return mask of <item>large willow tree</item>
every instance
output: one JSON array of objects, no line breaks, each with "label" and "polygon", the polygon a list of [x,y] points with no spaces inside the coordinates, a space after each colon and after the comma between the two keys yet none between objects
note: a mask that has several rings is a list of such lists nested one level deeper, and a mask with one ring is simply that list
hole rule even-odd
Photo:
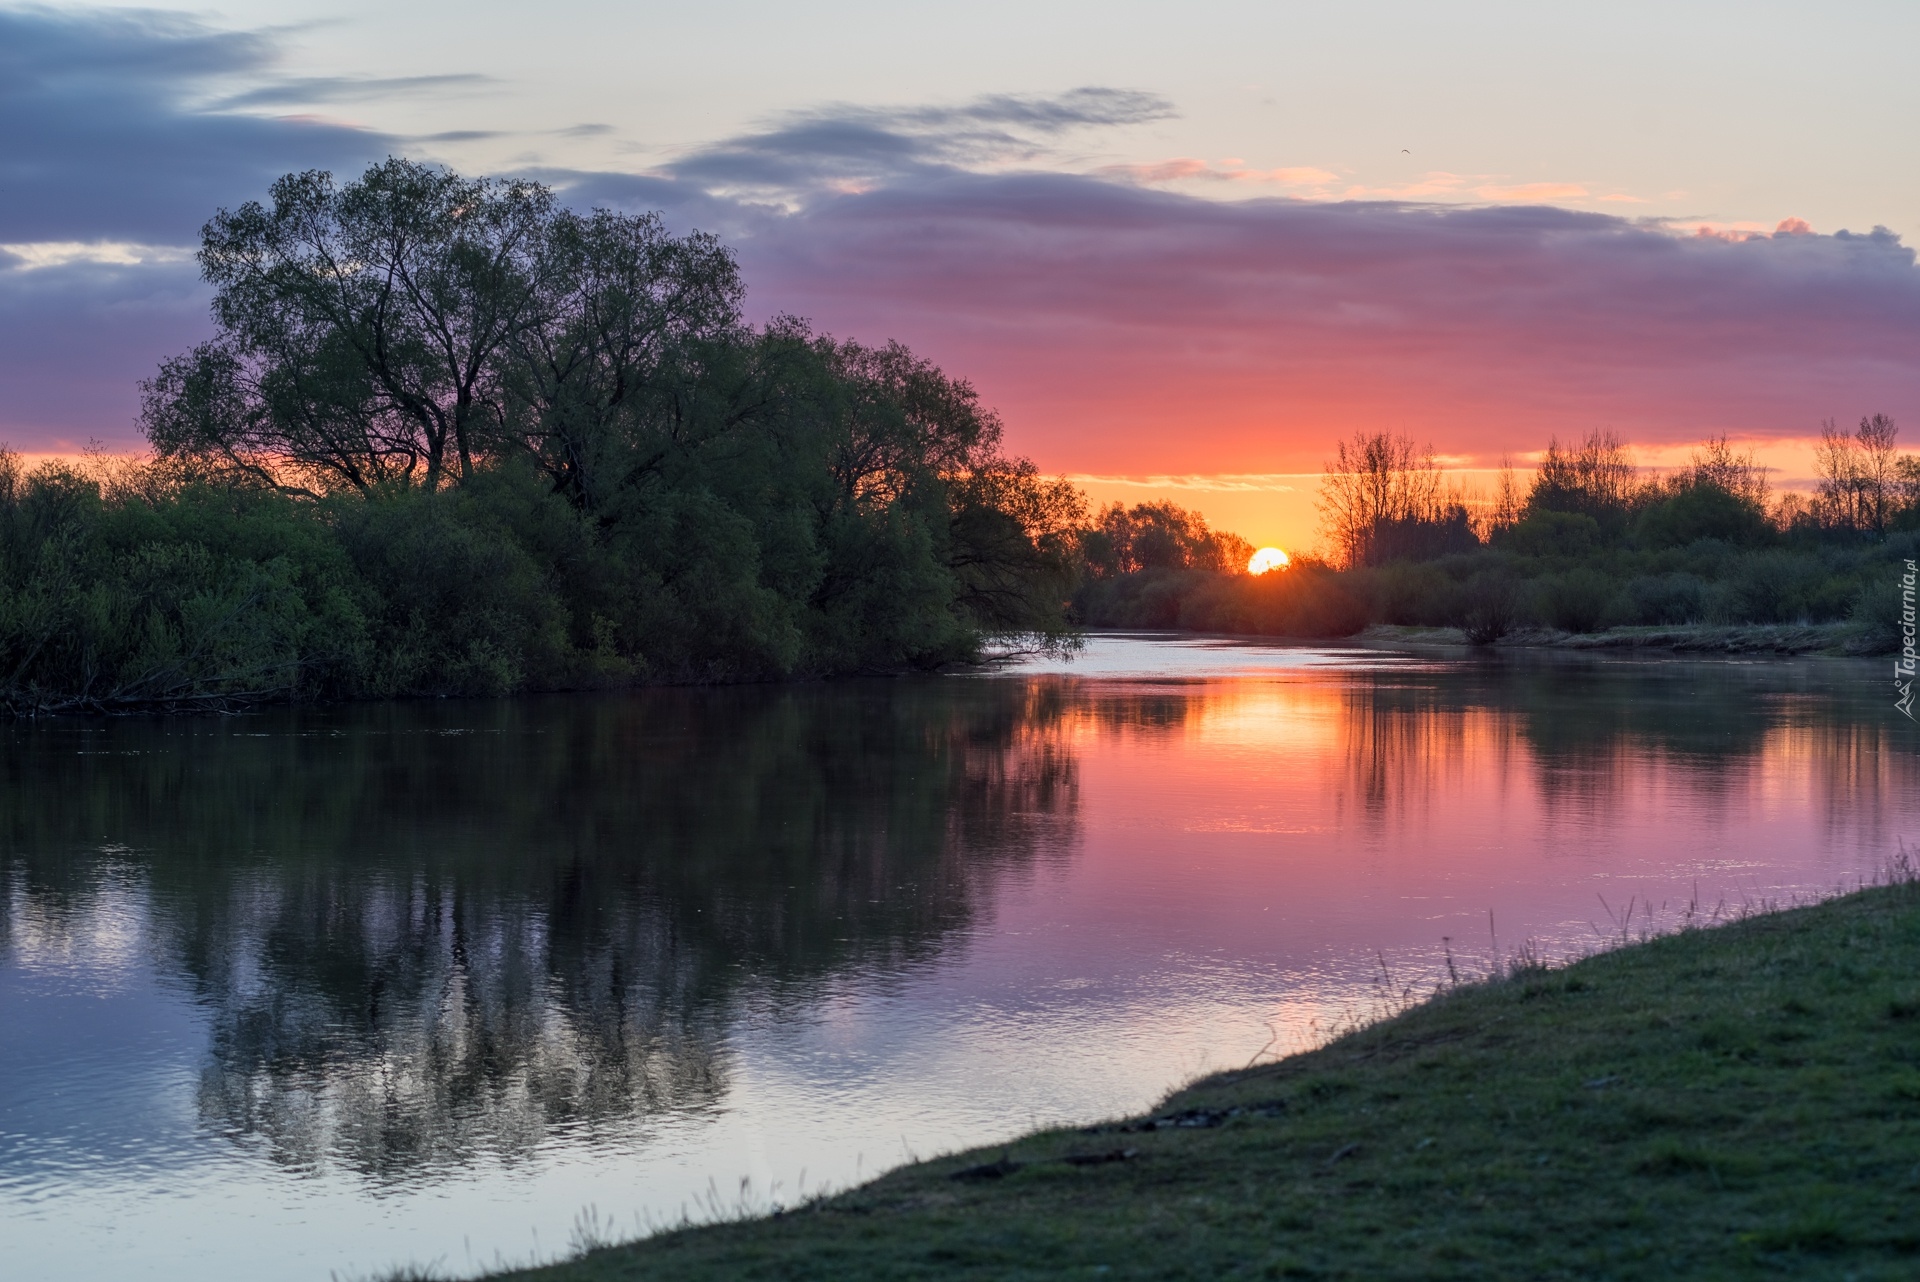
[{"label": "large willow tree", "polygon": [[585,497],[609,438],[653,426],[671,395],[661,388],[696,347],[736,336],[742,290],[733,258],[709,235],[671,236],[656,217],[566,211],[540,184],[474,180],[403,160],[390,160],[343,187],[321,171],[290,175],[274,184],[270,201],[221,212],[205,227],[199,261],[214,294],[218,337],[164,366],[146,390],[146,430],[161,453],[211,455],[285,485],[371,491],[400,482],[437,487],[472,475],[477,459],[515,446],[531,450],[570,497]]},{"label": "large willow tree", "polygon": [[1000,422],[969,386],[901,347],[837,342],[788,317],[758,329],[742,319],[743,288],[733,255],[712,235],[671,233],[656,215],[571,211],[539,184],[476,179],[395,158],[344,184],[316,171],[282,178],[265,201],[218,213],[205,227],[199,261],[214,292],[215,338],[164,365],[145,387],[144,429],[163,462],[309,504],[343,541],[405,634],[372,648],[409,657],[416,675],[389,679],[388,688],[420,688],[435,668],[492,672],[480,685],[568,684],[583,671],[693,677],[884,669],[964,658],[991,634],[1063,639],[1084,507],[1076,490],[1003,453]]}]

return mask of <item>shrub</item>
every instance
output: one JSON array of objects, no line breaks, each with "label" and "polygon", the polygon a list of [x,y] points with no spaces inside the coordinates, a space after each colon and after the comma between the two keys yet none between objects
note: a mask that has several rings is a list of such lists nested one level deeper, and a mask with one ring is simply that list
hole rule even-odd
[{"label": "shrub", "polygon": [[1585,633],[1597,630],[1609,615],[1615,593],[1615,584],[1605,576],[1593,570],[1581,568],[1540,579],[1535,586],[1535,609],[1542,621],[1552,627],[1568,632]]},{"label": "shrub", "polygon": [[1516,623],[1519,610],[1519,594],[1513,579],[1502,570],[1487,570],[1475,575],[1465,586],[1462,627],[1468,641],[1476,645],[1491,644],[1508,634]]},{"label": "shrub", "polygon": [[1676,625],[1689,623],[1704,617],[1707,584],[1695,575],[1675,573],[1662,575],[1641,575],[1629,581],[1625,588],[1626,608],[1632,622],[1647,625]]},{"label": "shrub", "polygon": [[1668,497],[1649,504],[1636,518],[1633,529],[1635,543],[1648,548],[1682,547],[1702,539],[1714,539],[1747,546],[1766,542],[1773,534],[1759,505],[1714,484],[1697,483],[1683,485]]},{"label": "shrub", "polygon": [[1602,533],[1599,523],[1588,514],[1537,509],[1506,531],[1502,544],[1520,555],[1575,557],[1587,555],[1601,545]]}]

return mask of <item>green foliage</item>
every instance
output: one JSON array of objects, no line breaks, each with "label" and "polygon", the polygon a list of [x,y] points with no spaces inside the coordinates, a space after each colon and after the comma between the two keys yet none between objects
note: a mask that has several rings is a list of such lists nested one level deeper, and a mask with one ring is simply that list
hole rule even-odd
[{"label": "green foliage", "polygon": [[1461,627],[1467,640],[1474,645],[1485,645],[1498,641],[1512,631],[1520,616],[1519,592],[1510,574],[1502,566],[1477,571],[1464,585]]},{"label": "green foliage", "polygon": [[1634,520],[1633,535],[1636,545],[1653,549],[1682,547],[1702,539],[1713,539],[1737,545],[1761,545],[1770,541],[1772,532],[1762,508],[1715,484],[1687,483],[1676,487],[1670,495],[1647,504]]},{"label": "green foliage", "polygon": [[1613,584],[1606,576],[1588,568],[1578,568],[1563,573],[1544,576],[1534,582],[1535,611],[1538,617],[1549,626],[1568,632],[1585,633],[1595,631],[1611,612]]},{"label": "green foliage", "polygon": [[1643,625],[1682,625],[1701,621],[1705,616],[1707,584],[1696,575],[1681,573],[1636,576],[1625,585],[1625,605],[1631,623]]},{"label": "green foliage", "polygon": [[[731,254],[709,235],[670,236],[655,216],[568,212],[540,185],[475,179],[392,159],[341,186],[325,173],[290,175],[274,185],[270,202],[222,212],[206,226],[200,262],[215,291],[216,339],[165,365],[144,388],[144,423],[157,457],[127,493],[58,469],[15,480],[19,550],[9,558],[2,623],[14,639],[10,695],[18,707],[120,706],[257,697],[487,693],[653,681],[715,681],[930,667],[973,658],[992,636],[1071,646],[1066,604],[1078,575],[1082,496],[1000,450],[1001,424],[971,387],[900,347],[837,342],[788,317],[757,331],[741,319],[742,290]],[[220,504],[272,521],[275,542],[246,524],[185,517]],[[133,524],[149,531],[149,547],[111,533]]]},{"label": "green foliage", "polygon": [[1211,530],[1201,515],[1167,502],[1150,502],[1127,508],[1117,502],[1102,510],[1081,539],[1088,575],[1099,581],[1145,572],[1190,571],[1229,573],[1245,571],[1254,548],[1239,536]]},{"label": "green foliage", "polygon": [[1609,432],[1595,432],[1576,446],[1562,448],[1556,440],[1550,442],[1540,464],[1525,506],[1526,517],[1549,512],[1590,517],[1605,538],[1614,539],[1624,529],[1635,501],[1635,469],[1622,443]]},{"label": "green foliage", "polygon": [[1601,527],[1595,518],[1585,513],[1566,512],[1549,509],[1538,509],[1526,513],[1521,520],[1503,534],[1503,545],[1524,556],[1541,557],[1581,557],[1593,553],[1603,542]]},{"label": "green foliage", "polygon": [[15,712],[62,705],[100,709],[124,706],[219,706],[235,698],[319,696],[352,684],[366,664],[371,637],[362,588],[343,550],[296,505],[272,492],[233,489],[180,478],[165,484],[138,472],[104,482],[57,463],[23,474],[16,457],[0,452],[0,698]]}]

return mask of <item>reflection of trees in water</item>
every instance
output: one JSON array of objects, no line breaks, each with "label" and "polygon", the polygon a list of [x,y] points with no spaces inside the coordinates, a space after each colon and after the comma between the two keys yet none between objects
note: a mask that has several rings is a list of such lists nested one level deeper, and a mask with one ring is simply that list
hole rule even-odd
[{"label": "reflection of trees in water", "polygon": [[1817,703],[1798,698],[1783,705],[1776,735],[1782,755],[1792,761],[1806,763],[1811,791],[1828,832],[1835,837],[1848,836],[1867,847],[1893,853],[1899,841],[1913,836],[1898,830],[1893,822],[1899,804],[1910,801],[1920,789],[1920,759],[1916,759],[1914,731],[1894,721],[1890,699],[1882,707],[1863,699],[1859,719],[1839,719]]},{"label": "reflection of trees in water", "polygon": [[1016,682],[946,681],[649,693],[635,696],[287,712],[230,723],[133,723],[14,734],[0,823],[17,860],[0,874],[8,903],[81,914],[97,886],[102,838],[133,846],[155,947],[213,1014],[213,1042],[199,1093],[203,1119],[299,1165],[337,1159],[378,1179],[486,1153],[524,1155],[557,1128],[633,1132],[665,1113],[707,1108],[727,1089],[722,1033],[745,1003],[803,999],[832,976],[884,974],[923,962],[974,922],[998,888],[1072,840],[1075,765],[1059,731],[1061,692]]},{"label": "reflection of trees in water", "polygon": [[1751,664],[1677,663],[1523,670],[1514,677],[1546,807],[1601,821],[1628,802],[1628,780],[1657,773],[1663,787],[1683,789],[1708,818],[1735,818],[1773,793],[1808,794],[1831,835],[1855,837],[1864,847],[1890,847],[1893,837],[1886,827],[1896,795],[1917,781],[1911,754],[1894,751],[1888,708],[1863,697],[1861,670],[1854,664]]},{"label": "reflection of trees in water", "polygon": [[1329,673],[1306,679],[1267,682],[1115,683],[1090,699],[1081,712],[1103,734],[1163,737],[1205,720],[1231,720],[1249,702],[1272,705],[1281,735],[1291,714],[1302,717],[1301,768],[1329,767],[1327,805],[1333,823],[1354,822],[1379,835],[1394,826],[1420,828],[1430,813],[1469,783],[1516,789],[1536,797],[1547,820],[1573,819],[1594,832],[1628,808],[1644,804],[1646,789],[1679,790],[1704,817],[1737,817],[1767,790],[1782,786],[1806,790],[1834,835],[1852,835],[1865,847],[1891,848],[1896,835],[1887,828],[1895,799],[1920,783],[1914,755],[1901,749],[1889,703],[1877,702],[1878,687],[1854,666],[1522,658],[1409,672]]},{"label": "reflection of trees in water", "polygon": [[1462,776],[1471,757],[1488,761],[1499,780],[1518,780],[1508,763],[1524,752],[1545,813],[1597,824],[1637,803],[1648,785],[1683,790],[1708,818],[1737,815],[1770,786],[1806,787],[1832,833],[1858,835],[1863,845],[1890,847],[1894,836],[1885,830],[1895,797],[1920,782],[1911,754],[1895,751],[1886,709],[1858,697],[1854,670],[1837,666],[1524,662],[1403,677],[1392,675],[1353,681],[1343,692],[1344,780],[1372,822],[1415,816]]},{"label": "reflection of trees in water", "polygon": [[1485,769],[1490,758],[1495,779],[1503,785],[1511,776],[1506,766],[1515,748],[1515,727],[1505,710],[1449,686],[1423,681],[1388,680],[1357,683],[1343,691],[1341,737],[1345,760],[1344,786],[1332,800],[1341,807],[1356,806],[1360,820],[1377,831],[1390,821],[1401,823],[1423,821],[1436,801],[1472,769]]}]

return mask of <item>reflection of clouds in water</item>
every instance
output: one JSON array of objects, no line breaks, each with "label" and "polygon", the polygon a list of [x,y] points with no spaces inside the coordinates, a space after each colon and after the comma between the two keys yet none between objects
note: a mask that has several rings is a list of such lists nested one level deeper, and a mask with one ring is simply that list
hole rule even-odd
[{"label": "reflection of clouds in water", "polygon": [[503,1160],[525,1159],[555,1130],[591,1131],[601,1142],[637,1143],[650,1116],[710,1108],[726,1091],[721,1035],[714,1018],[688,1017],[688,976],[663,945],[672,925],[645,911],[629,915],[616,930],[623,944],[577,959],[567,975],[553,974],[555,954],[539,911],[463,903],[454,888],[375,886],[354,918],[365,925],[357,941],[332,931],[324,946],[332,958],[358,957],[360,1010],[350,1009],[311,972],[277,956],[258,966],[250,960],[284,947],[287,912],[303,915],[304,903],[284,903],[281,917],[248,918],[256,938],[234,941],[235,979],[267,973],[268,984],[239,982],[223,992],[217,975],[201,976],[216,1013],[211,1057],[202,1075],[198,1101],[203,1120],[235,1138],[262,1141],[276,1162],[311,1169],[334,1161],[379,1181],[457,1167],[483,1152]]},{"label": "reflection of clouds in water", "polygon": [[0,915],[0,962],[16,968],[25,976],[55,984],[64,992],[104,996],[126,990],[144,973],[150,963],[147,926],[151,910],[137,874],[122,863],[128,852],[123,847],[106,846],[96,852],[101,861],[86,884],[74,894],[55,897],[33,896],[19,879],[6,888],[6,912]]}]

